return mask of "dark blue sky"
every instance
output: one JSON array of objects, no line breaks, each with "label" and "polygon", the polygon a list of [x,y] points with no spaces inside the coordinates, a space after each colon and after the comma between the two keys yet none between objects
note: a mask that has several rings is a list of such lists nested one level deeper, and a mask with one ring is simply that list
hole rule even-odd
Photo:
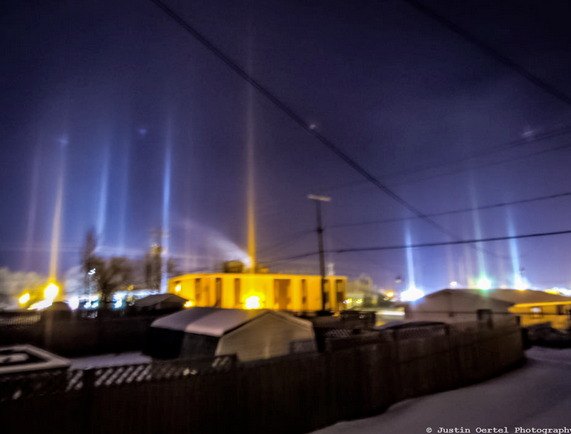
[{"label": "dark blue sky", "polygon": [[[314,204],[305,198],[310,192],[330,195],[333,201],[324,205],[327,250],[448,241],[452,239],[420,219],[335,228],[346,224],[412,217],[412,213],[379,190],[271,104],[149,1],[101,1],[12,1],[1,22],[0,186],[0,266],[47,273],[59,176],[64,178],[59,274],[77,264],[85,233],[92,226],[99,230],[101,254],[142,257],[153,240],[152,229],[162,226],[167,154],[170,150],[169,253],[177,258],[183,271],[216,265],[247,250],[246,203],[248,124],[251,128],[255,149],[256,208],[259,261],[265,262],[316,251]],[[570,149],[571,107],[543,91],[469,42],[401,0],[373,1],[249,1],[167,1],[168,5],[362,167],[423,213],[431,214],[571,192]],[[486,272],[497,285],[513,285],[513,271],[522,268],[533,287],[571,285],[569,235],[482,244],[483,252],[468,246],[422,248],[406,250],[328,254],[338,273],[355,277],[364,271],[381,286],[392,285],[397,275],[430,291]],[[423,1],[427,5],[563,93],[571,97],[571,32],[568,25],[571,7],[560,1]],[[565,197],[432,218],[460,240],[570,230],[571,197]],[[275,271],[318,273],[317,256],[272,265]],[[554,130],[554,137],[538,140]]]}]

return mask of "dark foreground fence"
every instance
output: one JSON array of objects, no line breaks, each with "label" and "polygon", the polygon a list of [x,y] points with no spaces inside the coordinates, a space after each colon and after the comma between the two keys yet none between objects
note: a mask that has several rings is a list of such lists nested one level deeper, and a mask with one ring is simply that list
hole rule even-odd
[{"label": "dark foreground fence", "polygon": [[346,419],[358,418],[379,413],[399,400],[467,385],[496,375],[523,361],[520,328],[513,326],[490,330],[457,331],[446,326],[428,328],[384,331],[328,340],[324,353],[304,354],[242,364],[229,357],[198,361],[183,361],[40,373],[29,375],[0,375],[0,426],[5,433],[56,432],[60,433],[303,433]]},{"label": "dark foreground fence", "polygon": [[32,344],[66,357],[78,357],[90,355],[142,350],[145,342],[150,325],[159,315],[144,315],[119,317],[109,316],[100,316],[96,318],[79,318],[59,319],[37,314],[21,314],[9,316],[5,313],[0,313],[0,347],[18,344]]}]

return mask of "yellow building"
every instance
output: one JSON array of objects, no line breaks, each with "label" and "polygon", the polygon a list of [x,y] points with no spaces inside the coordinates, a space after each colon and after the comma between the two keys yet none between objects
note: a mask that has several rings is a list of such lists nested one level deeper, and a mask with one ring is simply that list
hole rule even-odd
[{"label": "yellow building", "polygon": [[478,290],[469,290],[490,298],[511,302],[513,305],[509,308],[510,312],[518,317],[522,327],[526,327],[531,325],[550,322],[553,328],[562,329],[567,329],[570,325],[571,298],[542,291],[536,290],[493,289],[488,291]]},{"label": "yellow building", "polygon": [[[189,274],[176,277],[169,280],[168,292],[176,294],[189,300],[191,306],[251,309],[255,308],[277,310],[304,311],[317,311],[322,309],[321,282],[321,277],[313,275],[257,274],[239,273],[213,273],[211,274]],[[327,310],[338,311],[343,310],[346,294],[347,278],[343,276],[326,276],[325,281],[325,306]]]},{"label": "yellow building", "polygon": [[569,301],[547,302],[525,303],[517,304],[510,308],[511,312],[520,317],[520,322],[523,327],[536,324],[550,322],[553,328],[562,329],[567,329],[570,325],[570,320],[571,300]]}]

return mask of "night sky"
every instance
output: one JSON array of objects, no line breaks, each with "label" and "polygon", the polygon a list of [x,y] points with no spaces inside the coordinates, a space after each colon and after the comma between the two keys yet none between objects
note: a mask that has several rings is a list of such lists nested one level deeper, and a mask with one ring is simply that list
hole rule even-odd
[{"label": "night sky", "polygon": [[[464,37],[404,0],[352,1],[191,1],[165,0],[166,4],[352,161],[424,216],[464,210],[422,219],[381,190],[274,105],[149,0],[49,1],[9,1],[1,17],[0,168],[0,265],[15,271],[48,272],[59,190],[62,194],[58,277],[79,263],[79,253],[88,229],[97,229],[100,254],[142,258],[154,241],[157,228],[168,229],[168,255],[176,258],[182,271],[217,270],[224,259],[242,259],[247,253],[247,181],[248,143],[253,143],[258,261],[278,272],[319,273],[318,255],[277,261],[317,251],[315,202],[306,199],[309,193],[331,196],[332,202],[322,204],[328,262],[334,263],[335,272],[353,278],[367,272],[380,287],[391,287],[397,276],[429,292],[486,274],[495,285],[513,287],[521,269],[533,288],[571,285],[571,234],[473,244],[338,253],[342,249],[423,244],[571,230],[571,116],[571,4],[557,0],[421,1],[439,16],[453,23]],[[470,35],[513,63],[511,68],[465,36]],[[547,90],[524,76],[526,72],[549,86]]]}]

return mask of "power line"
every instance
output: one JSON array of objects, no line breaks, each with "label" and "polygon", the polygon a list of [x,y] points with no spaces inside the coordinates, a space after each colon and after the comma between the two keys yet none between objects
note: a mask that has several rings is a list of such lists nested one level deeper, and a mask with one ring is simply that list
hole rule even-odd
[{"label": "power line", "polygon": [[314,230],[305,230],[293,234],[289,236],[285,239],[275,244],[268,247],[262,249],[257,252],[259,253],[266,253],[280,247],[283,247],[292,243],[309,234],[314,233]]},{"label": "power line", "polygon": [[[403,175],[413,173],[418,173],[440,167],[456,164],[460,162],[487,156],[494,153],[507,150],[514,147],[564,135],[571,133],[571,126],[553,130],[528,138],[517,139],[498,146],[487,148],[490,152],[479,153],[448,161],[438,164],[413,166],[413,167],[384,175],[383,179],[392,178],[397,178]],[[566,144],[557,146],[552,148],[544,149],[514,157],[471,166],[468,168],[458,168],[452,171],[445,172],[401,182],[391,184],[392,187],[411,184],[437,178],[444,177],[484,167],[488,167],[525,159],[534,156],[570,148],[571,144]],[[326,193],[330,194],[338,190],[346,188],[351,188],[366,184],[366,181],[361,181],[348,185],[338,186],[325,190]]]},{"label": "power line", "polygon": [[405,245],[396,245],[390,246],[370,247],[343,249],[335,250],[334,253],[362,252],[365,251],[373,251],[392,250],[412,248],[421,248],[454,245],[470,244],[510,240],[515,239],[534,238],[560,235],[571,234],[571,230],[548,232],[510,236],[496,237],[477,239],[452,241],[448,242],[440,242]]},{"label": "power line", "polygon": [[[399,250],[413,248],[421,248],[436,247],[452,245],[475,244],[480,243],[511,240],[515,239],[536,238],[550,236],[564,235],[571,234],[571,230],[564,230],[566,231],[561,231],[537,233],[512,236],[507,236],[455,241],[414,244],[408,245],[400,245],[369,247],[364,247],[341,249],[328,251],[327,253],[342,253],[361,252],[374,251]],[[296,259],[303,258],[319,254],[317,252],[310,252],[312,253],[307,253],[275,260],[267,263],[274,263],[287,262]]]},{"label": "power line", "polygon": [[556,151],[567,149],[571,148],[571,143],[563,145],[551,148],[539,150],[534,152],[507,159],[485,163],[469,167],[470,168],[462,168],[444,173],[436,174],[434,175],[393,184],[393,186],[400,186],[424,181],[437,178],[444,177],[480,168],[501,165],[505,163],[509,163],[514,161],[523,160],[533,156],[540,155]]},{"label": "power line", "polygon": [[567,105],[571,107],[571,98],[548,83],[530,72],[525,68],[501,53],[490,45],[484,42],[458,25],[429,8],[425,5],[415,0],[401,0],[403,1],[437,22],[459,35],[469,42],[481,49],[497,61],[503,64],[537,87],[556,98]]},{"label": "power line", "polygon": [[[477,207],[473,207],[436,213],[430,213],[426,215],[429,217],[438,217],[448,215],[470,212],[497,208],[515,205],[559,198],[564,197],[571,196],[571,192],[565,192],[556,194],[508,202],[494,204]],[[406,217],[404,218],[396,218],[372,221],[361,222],[332,225],[328,228],[339,228],[370,225],[389,223],[416,219],[416,217]]]},{"label": "power line", "polygon": [[[296,259],[300,259],[308,257],[315,255],[317,255],[320,253],[317,251],[315,252],[308,253],[287,257],[288,258],[279,259],[271,261],[263,261],[265,265],[284,262],[289,262]],[[331,254],[331,251],[326,252]]]},{"label": "power line", "polygon": [[[388,178],[398,177],[402,175],[406,175],[412,172],[417,173],[422,171],[431,170],[435,168],[451,165],[470,160],[481,158],[517,147],[552,138],[558,137],[564,135],[571,134],[571,126],[566,126],[527,137],[512,140],[503,144],[490,147],[476,153],[455,159],[433,164],[415,166],[385,175]],[[536,152],[549,152],[552,150],[559,150],[559,146],[548,150],[541,150]],[[501,163],[511,160],[502,160]],[[533,152],[527,155],[535,155]]]},{"label": "power line", "polygon": [[174,11],[160,0],[150,0],[154,3],[186,31],[242,78],[257,90],[287,116],[326,147],[357,172],[395,201],[434,228],[453,239],[458,239],[458,237],[436,222],[432,220],[419,210],[381,182],[330,140],[318,132],[313,125],[309,124],[299,115],[282,101],[267,88],[255,79],[209,40]]}]

